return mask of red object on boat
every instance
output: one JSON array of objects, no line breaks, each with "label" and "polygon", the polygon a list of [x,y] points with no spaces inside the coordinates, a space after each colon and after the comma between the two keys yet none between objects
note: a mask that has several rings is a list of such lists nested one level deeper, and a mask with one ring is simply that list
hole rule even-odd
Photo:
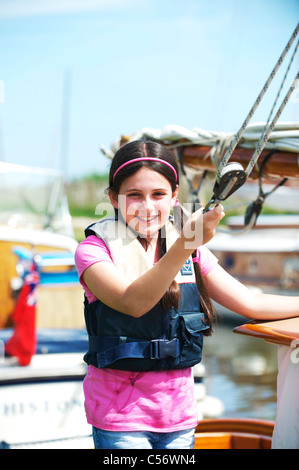
[{"label": "red object on boat", "polygon": [[37,341],[36,338],[36,296],[37,286],[39,282],[39,276],[34,267],[33,267],[31,272],[25,275],[24,282],[13,313],[12,318],[15,324],[13,335],[5,344],[5,349],[8,354],[12,356],[17,357],[18,361],[21,366],[26,366],[30,364],[32,356],[35,354]]}]

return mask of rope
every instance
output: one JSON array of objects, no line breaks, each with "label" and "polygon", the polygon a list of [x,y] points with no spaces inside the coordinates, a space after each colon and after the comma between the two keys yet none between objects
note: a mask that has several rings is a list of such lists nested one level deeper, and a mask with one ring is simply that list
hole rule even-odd
[{"label": "rope", "polygon": [[[248,123],[273,79],[278,69],[285,57],[299,31],[299,23],[294,32],[260,93],[243,124],[231,142],[223,158],[218,167],[212,198],[206,205],[204,211],[208,211],[210,205],[226,199],[241,186],[245,183],[247,178],[256,164],[280,116],[296,86],[299,79],[299,71],[275,115],[271,123],[270,122],[274,109],[277,103],[299,45],[298,41],[289,63],[267,121],[252,157],[249,162],[245,171],[241,165],[233,162],[229,168],[227,163],[234,150],[246,128]],[[214,152],[214,159],[216,154],[225,153],[220,141],[217,146],[218,152]],[[182,169],[185,174],[182,162],[182,147],[179,152],[179,159]],[[194,199],[194,191],[193,187],[191,193]]]},{"label": "rope", "polygon": [[237,230],[222,229],[222,228],[218,226],[216,230],[221,233],[235,235],[239,235],[244,234],[250,231],[254,226],[256,222],[256,217],[251,217],[251,218],[249,222],[243,229]]},{"label": "rope", "polygon": [[[215,189],[218,183],[220,185],[223,170],[232,154],[246,128],[249,121],[254,113],[285,57],[299,31],[299,23],[275,66],[258,97],[252,107],[240,129],[234,137],[221,162],[218,167],[214,189],[214,195],[206,207],[217,199]],[[285,97],[270,124],[270,120],[293,61],[299,45],[298,41],[286,71],[277,95],[271,110],[266,124],[262,134],[251,159],[249,162],[245,171],[245,177],[250,174],[265,146],[269,137],[275,126],[292,93],[295,89],[299,78],[299,71]],[[259,198],[248,206],[245,216],[245,225],[244,229],[235,231],[218,229],[221,232],[239,234],[247,232],[255,225],[257,218],[261,211],[265,198],[287,181],[286,177],[267,194],[263,193],[260,180],[263,167],[265,162],[263,162],[259,176]],[[227,198],[230,194],[228,192]]]},{"label": "rope", "polygon": [[267,141],[277,122],[291,95],[295,89],[299,78],[299,72],[298,72],[293,82],[286,95],[277,112],[271,123],[266,128],[260,140],[250,161],[247,166],[246,173],[248,176],[251,172],[257,160],[265,146]]},{"label": "rope", "polygon": [[[235,135],[220,164],[217,171],[216,179],[219,181],[221,176],[221,173],[224,167],[227,163],[241,138],[249,122],[261,101],[276,73],[283,61],[285,57],[292,45],[298,33],[299,29],[299,23],[296,28],[282,53],[277,62],[265,84],[253,105],[248,114],[240,129]],[[259,153],[256,151],[253,156],[247,167],[246,172],[248,174],[250,173],[255,163],[253,158],[257,160]],[[285,103],[275,120],[273,127],[272,128],[273,120],[271,126],[271,131],[268,133],[267,131],[267,138],[272,130],[286,103]],[[263,141],[260,145],[261,148],[260,153],[266,142],[263,135],[262,137]],[[295,89],[291,87],[292,91],[287,93],[288,98],[293,91]]]},{"label": "rope", "polygon": [[[276,190],[287,182],[288,178],[284,178],[269,191],[265,193],[262,188],[262,180],[263,170],[265,165],[268,160],[277,150],[271,150],[268,154],[263,160],[260,167],[259,174],[259,193],[257,199],[248,205],[247,210],[246,209],[244,224],[244,228],[237,230],[222,229],[218,227],[217,230],[222,233],[240,235],[249,232],[256,224],[257,219],[263,207],[266,198],[270,196]],[[239,205],[244,205],[243,203]]]},{"label": "rope", "polygon": [[277,103],[281,92],[286,80],[287,76],[289,72],[295,56],[297,52],[299,45],[299,39],[294,50],[284,76],[280,87],[278,91],[277,95],[271,110],[269,114],[265,128],[267,127],[269,123],[275,107]]},{"label": "rope", "polygon": [[[273,113],[276,106],[282,90],[289,72],[298,48],[299,46],[299,39],[291,57],[289,64],[287,68],[281,84],[271,110],[269,114],[269,116],[265,125],[263,133],[260,140],[261,142],[264,137],[267,131],[269,123]],[[255,161],[254,165],[257,165],[257,160],[256,155],[253,155],[252,159],[256,160]]]},{"label": "rope", "polygon": [[266,193],[263,191],[262,184],[263,169],[267,160],[277,151],[273,150],[267,155],[262,162],[259,172],[259,193],[257,199],[248,206],[245,214],[245,218],[244,222],[246,227],[250,223],[253,218],[256,224],[256,222],[259,215],[263,207],[266,198],[270,196],[274,192],[288,181],[288,178],[284,178],[269,191]]}]

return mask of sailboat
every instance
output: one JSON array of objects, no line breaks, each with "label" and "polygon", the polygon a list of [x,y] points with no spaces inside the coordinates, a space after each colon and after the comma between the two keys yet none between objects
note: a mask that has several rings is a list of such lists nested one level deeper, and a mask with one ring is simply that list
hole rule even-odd
[{"label": "sailboat", "polygon": [[78,244],[75,238],[67,201],[62,174],[50,169],[31,167],[0,162],[0,251],[1,255],[0,284],[0,448],[92,448],[91,430],[85,420],[82,382],[86,372],[86,365],[83,361],[83,356],[88,347],[88,339],[84,324],[82,288],[79,283],[74,261],[74,253]]}]

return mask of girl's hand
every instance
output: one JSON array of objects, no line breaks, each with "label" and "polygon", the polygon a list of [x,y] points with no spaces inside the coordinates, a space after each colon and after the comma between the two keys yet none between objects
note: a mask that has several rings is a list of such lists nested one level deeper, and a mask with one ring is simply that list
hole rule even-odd
[{"label": "girl's hand", "polygon": [[216,229],[219,223],[225,215],[222,205],[218,204],[213,208],[204,214],[203,212],[204,208],[201,208],[192,214],[184,225],[181,236],[184,242],[186,249],[192,249],[194,250],[198,247],[206,243],[212,239],[216,232]]}]

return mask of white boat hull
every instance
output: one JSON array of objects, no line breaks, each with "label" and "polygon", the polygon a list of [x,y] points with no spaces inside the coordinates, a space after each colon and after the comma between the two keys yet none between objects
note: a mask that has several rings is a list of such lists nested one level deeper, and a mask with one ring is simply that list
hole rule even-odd
[{"label": "white boat hull", "polygon": [[[86,365],[83,360],[83,356],[87,349],[87,333],[83,330],[50,329],[38,331],[38,338],[37,353],[33,356],[29,365],[25,367],[19,367],[16,357],[2,357],[0,365],[0,442],[2,447],[19,448],[92,448],[91,426],[87,424],[84,408],[83,381],[86,373]],[[2,346],[12,334],[12,330],[1,330],[0,335]]]},{"label": "white boat hull", "polygon": [[82,382],[82,378],[76,379],[60,379],[56,381],[52,377],[51,382],[30,382],[23,384],[1,385],[0,390],[0,417],[1,423],[0,440],[6,443],[11,448],[92,448],[91,427],[87,424],[84,409],[84,402]]}]

